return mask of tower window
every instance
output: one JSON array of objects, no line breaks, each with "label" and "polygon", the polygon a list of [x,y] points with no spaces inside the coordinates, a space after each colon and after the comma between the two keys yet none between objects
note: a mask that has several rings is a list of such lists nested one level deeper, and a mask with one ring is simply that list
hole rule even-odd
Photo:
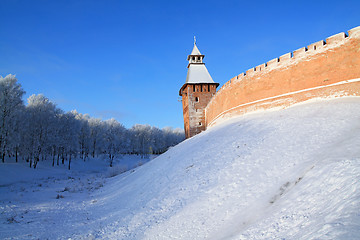
[{"label": "tower window", "polygon": [[199,97],[195,97],[195,102],[199,102]]},{"label": "tower window", "polygon": [[208,85],[208,92],[210,92],[210,85]]},{"label": "tower window", "polygon": [[202,124],[203,123],[199,122],[199,126],[202,126]]},{"label": "tower window", "polygon": [[192,58],[193,62],[195,59],[194,55]]},{"label": "tower window", "polygon": [[193,92],[195,92],[196,91],[195,86],[194,84],[193,86]]}]

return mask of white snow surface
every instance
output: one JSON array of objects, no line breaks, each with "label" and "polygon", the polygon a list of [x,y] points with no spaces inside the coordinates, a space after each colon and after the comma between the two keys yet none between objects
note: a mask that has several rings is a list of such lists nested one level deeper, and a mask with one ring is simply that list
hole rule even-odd
[{"label": "white snow surface", "polygon": [[[360,239],[360,97],[346,97],[338,99],[299,104],[284,110],[259,112],[234,118],[213,127],[190,139],[186,140],[155,159],[131,171],[109,178],[102,174],[85,171],[73,172],[65,178],[53,177],[45,178],[35,178],[25,182],[14,181],[26,170],[19,168],[18,174],[9,176],[9,182],[1,178],[0,197],[1,208],[0,221],[0,239],[198,239]],[[12,169],[11,164],[0,164],[0,174]],[[55,199],[56,194],[62,194],[64,198]],[[48,170],[49,177],[53,170]]]}]

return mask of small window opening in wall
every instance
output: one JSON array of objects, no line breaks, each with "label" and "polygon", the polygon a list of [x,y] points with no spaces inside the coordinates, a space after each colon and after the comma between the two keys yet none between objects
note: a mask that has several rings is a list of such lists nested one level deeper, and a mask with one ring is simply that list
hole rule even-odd
[{"label": "small window opening in wall", "polygon": [[203,123],[199,122],[199,126],[202,126],[202,124]]},{"label": "small window opening in wall", "polygon": [[208,92],[210,92],[210,85],[208,85]]},{"label": "small window opening in wall", "polygon": [[314,44],[314,50],[316,50],[316,46]]},{"label": "small window opening in wall", "polygon": [[200,87],[202,93],[203,89],[203,86],[202,85]]},{"label": "small window opening in wall", "polygon": [[195,92],[195,85],[193,85],[193,92]]},{"label": "small window opening in wall", "polygon": [[193,55],[192,60],[195,60],[195,57]]},{"label": "small window opening in wall", "polygon": [[195,102],[199,102],[199,98],[197,97],[195,97]]}]

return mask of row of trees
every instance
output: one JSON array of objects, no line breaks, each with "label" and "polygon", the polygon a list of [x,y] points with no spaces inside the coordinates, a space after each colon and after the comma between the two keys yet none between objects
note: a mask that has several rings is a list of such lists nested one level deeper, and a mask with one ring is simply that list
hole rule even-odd
[{"label": "row of trees", "polygon": [[134,125],[131,129],[127,129],[115,119],[103,120],[90,117],[86,114],[82,114],[75,111],[65,112],[60,109],[46,97],[42,95],[31,95],[27,100],[26,107],[22,100],[24,92],[14,75],[9,75],[0,78],[0,157],[3,163],[6,158],[15,158],[17,163],[20,158],[29,162],[30,166],[35,168],[40,160],[51,160],[53,165],[68,161],[70,170],[71,159],[78,156],[84,160],[90,156],[94,157],[105,154],[109,160],[111,167],[115,156],[122,154],[138,154],[143,157],[150,153],[158,154],[164,152],[170,147],[184,140],[184,134],[182,130],[168,127],[161,129],[147,125]]}]

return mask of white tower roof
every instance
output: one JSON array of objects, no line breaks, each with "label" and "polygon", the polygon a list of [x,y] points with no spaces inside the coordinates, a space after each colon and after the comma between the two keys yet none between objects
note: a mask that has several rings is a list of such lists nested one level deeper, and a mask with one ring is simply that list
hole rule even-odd
[{"label": "white tower roof", "polygon": [[214,83],[214,82],[203,62],[204,55],[202,55],[196,45],[196,41],[194,37],[194,45],[193,49],[191,53],[188,57],[189,62],[188,66],[188,70],[187,74],[186,83],[194,84],[199,83]]},{"label": "white tower roof", "polygon": [[194,43],[194,46],[192,51],[190,55],[201,55],[200,51],[199,50],[196,45],[196,43]]},{"label": "white tower roof", "polygon": [[190,64],[188,70],[187,74],[186,83],[194,83],[192,84],[201,83],[214,83],[214,82],[207,69],[204,63],[200,64]]},{"label": "white tower roof", "polygon": [[179,92],[179,95],[182,96],[182,92],[186,85],[189,84],[200,84],[205,83],[216,84],[216,88],[219,84],[220,83],[215,83],[212,78],[203,62],[204,55],[202,55],[196,45],[196,41],[194,37],[194,46],[192,51],[190,55],[188,55],[188,59],[189,63],[187,67],[188,69],[186,80],[185,84],[182,87]]}]

